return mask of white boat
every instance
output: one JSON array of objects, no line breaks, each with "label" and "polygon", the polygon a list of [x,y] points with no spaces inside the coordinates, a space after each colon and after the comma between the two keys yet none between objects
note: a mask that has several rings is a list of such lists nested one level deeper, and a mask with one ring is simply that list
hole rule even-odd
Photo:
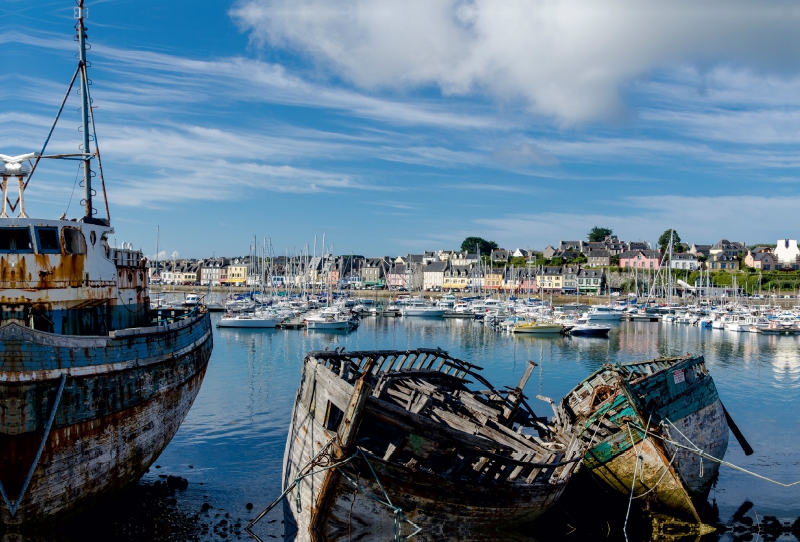
[{"label": "white boat", "polygon": [[725,324],[725,328],[727,331],[738,332],[749,332],[750,325],[744,317],[738,316],[734,316]]},{"label": "white boat", "polygon": [[621,311],[616,311],[611,307],[602,305],[598,305],[590,308],[583,316],[589,321],[620,321],[622,316]]},{"label": "white boat", "polygon": [[606,337],[611,329],[610,325],[594,324],[590,323],[583,318],[580,318],[569,330],[569,334],[572,336]]},{"label": "white boat", "polygon": [[273,328],[277,327],[278,319],[264,315],[248,313],[226,313],[217,324],[217,327],[240,328]]},{"label": "white boat", "polygon": [[357,323],[351,319],[340,315],[323,313],[319,315],[306,318],[306,327],[310,330],[348,330],[357,328]]},{"label": "white boat", "polygon": [[184,303],[185,306],[195,306],[199,304],[200,299],[200,295],[198,294],[187,294]]},{"label": "white boat", "polygon": [[439,307],[427,305],[423,300],[419,299],[407,301],[405,305],[401,309],[401,315],[406,316],[439,317],[443,317],[447,309],[444,307]]}]

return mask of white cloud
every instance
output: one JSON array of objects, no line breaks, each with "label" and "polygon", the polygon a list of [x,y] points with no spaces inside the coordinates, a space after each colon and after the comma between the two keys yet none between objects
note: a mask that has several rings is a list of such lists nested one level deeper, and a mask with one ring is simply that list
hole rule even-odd
[{"label": "white cloud", "polygon": [[619,87],[658,68],[690,65],[707,66],[719,63],[749,66],[759,71],[792,72],[798,68],[800,6],[784,0],[765,4],[742,0],[696,2],[692,0],[657,1],[653,0],[510,0],[500,3],[495,0],[355,0],[333,3],[323,0],[244,0],[231,12],[242,28],[250,31],[254,42],[303,51],[319,63],[363,88],[437,85],[447,94],[464,94],[484,90],[504,99],[524,98],[535,112],[553,116],[565,124],[610,117],[620,111]]}]

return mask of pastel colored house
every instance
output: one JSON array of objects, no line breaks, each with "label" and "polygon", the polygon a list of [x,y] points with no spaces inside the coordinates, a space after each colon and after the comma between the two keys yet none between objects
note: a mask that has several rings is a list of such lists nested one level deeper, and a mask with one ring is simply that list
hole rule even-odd
[{"label": "pastel colored house", "polygon": [[620,255],[620,268],[634,268],[656,270],[660,268],[662,257],[660,251],[648,250],[637,250],[633,251],[626,251]]}]

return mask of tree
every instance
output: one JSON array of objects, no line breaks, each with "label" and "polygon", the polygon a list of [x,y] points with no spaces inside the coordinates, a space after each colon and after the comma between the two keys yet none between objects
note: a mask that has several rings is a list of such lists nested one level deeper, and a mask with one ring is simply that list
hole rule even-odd
[{"label": "tree", "polygon": [[608,236],[612,235],[613,231],[609,228],[593,227],[588,234],[588,242],[601,242]]},{"label": "tree", "polygon": [[620,262],[620,258],[619,255],[612,255],[610,259],[610,264],[613,266],[619,266]]},{"label": "tree", "polygon": [[495,241],[486,241],[485,239],[478,237],[468,237],[461,243],[461,250],[470,253],[475,253],[478,249],[482,255],[486,255],[490,254],[492,250],[499,248]]},{"label": "tree", "polygon": [[663,255],[667,253],[670,241],[670,238],[672,234],[673,252],[675,248],[682,241],[676,230],[667,229],[659,238],[658,241],[659,249]]}]

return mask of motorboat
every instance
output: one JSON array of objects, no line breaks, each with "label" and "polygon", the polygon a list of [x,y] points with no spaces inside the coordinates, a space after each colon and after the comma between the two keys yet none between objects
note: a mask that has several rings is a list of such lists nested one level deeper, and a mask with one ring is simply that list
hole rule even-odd
[{"label": "motorboat", "polygon": [[195,306],[199,304],[200,302],[201,296],[198,294],[191,293],[193,294],[187,294],[186,296],[183,304],[186,306]]},{"label": "motorboat", "polygon": [[233,312],[229,312],[220,319],[216,327],[231,328],[275,328],[279,321],[274,317],[256,313]]},{"label": "motorboat", "polygon": [[516,325],[511,328],[511,332],[515,333],[530,334],[559,334],[563,332],[563,327],[561,324],[553,322],[537,321],[532,321],[530,322],[526,322]]},{"label": "motorboat", "polygon": [[598,305],[590,308],[583,316],[589,321],[620,321],[622,317],[621,311],[614,310],[612,307],[602,305]]},{"label": "motorboat", "polygon": [[607,325],[589,323],[586,319],[581,318],[569,329],[568,333],[572,336],[601,337],[607,337],[611,329],[611,327]]},{"label": "motorboat", "polygon": [[725,323],[725,330],[735,332],[749,332],[750,326],[745,317],[741,316],[732,316],[729,321]]},{"label": "motorboat", "polygon": [[354,329],[358,326],[358,322],[355,318],[350,318],[342,314],[330,313],[324,312],[318,315],[312,316],[306,318],[306,327],[310,330],[318,330],[322,331],[329,330],[341,330],[345,331]]},{"label": "motorboat", "polygon": [[401,314],[404,316],[431,317],[443,317],[447,310],[445,307],[440,307],[427,305],[422,299],[413,299],[407,301],[401,309]]}]

